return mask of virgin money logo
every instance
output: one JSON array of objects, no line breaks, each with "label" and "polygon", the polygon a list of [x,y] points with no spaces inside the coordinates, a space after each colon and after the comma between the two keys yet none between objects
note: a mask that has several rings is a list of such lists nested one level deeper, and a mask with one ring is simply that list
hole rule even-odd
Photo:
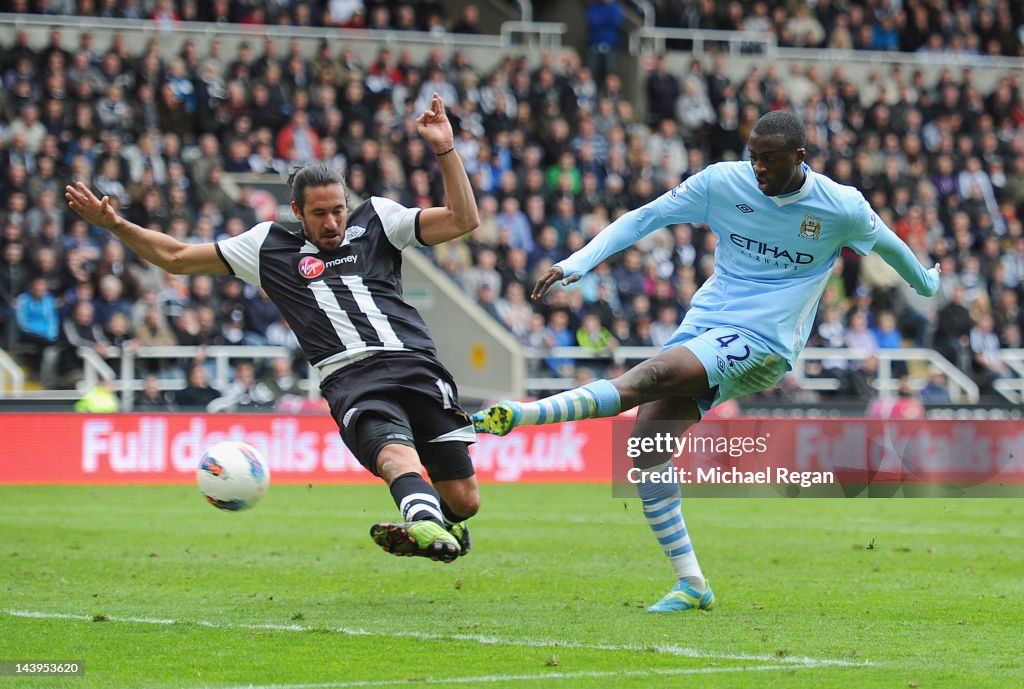
[{"label": "virgin money logo", "polygon": [[298,270],[301,276],[307,279],[313,279],[318,277],[325,271],[325,263],[320,259],[312,256],[308,256],[301,259],[298,265]]}]

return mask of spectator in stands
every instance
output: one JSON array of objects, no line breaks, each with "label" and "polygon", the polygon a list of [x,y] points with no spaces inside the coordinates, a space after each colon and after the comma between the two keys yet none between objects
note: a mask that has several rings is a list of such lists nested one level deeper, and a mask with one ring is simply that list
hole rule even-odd
[{"label": "spectator in stands", "polygon": [[657,318],[650,326],[650,335],[653,346],[661,347],[671,338],[678,326],[679,320],[679,313],[675,306],[665,305],[658,309]]},{"label": "spectator in stands", "polygon": [[38,105],[33,104],[26,104],[21,108],[20,116],[11,121],[7,134],[12,138],[23,139],[25,151],[31,155],[32,165],[28,172],[34,172],[34,156],[39,152],[44,138],[47,134],[46,127],[40,122]]},{"label": "spectator in stands", "polygon": [[154,374],[148,374],[144,379],[143,388],[137,392],[134,399],[133,410],[141,412],[148,411],[175,411],[175,397],[172,392],[161,390],[159,377]]},{"label": "spectator in stands", "polygon": [[1001,346],[998,335],[994,330],[994,322],[992,316],[987,314],[981,314],[969,335],[970,348],[972,355],[973,369],[980,386],[986,389],[991,389],[995,380],[1010,375],[1010,369],[1000,358]]},{"label": "spectator in stands", "polygon": [[908,377],[904,375],[900,379],[898,391],[895,396],[878,396],[871,400],[866,411],[867,416],[874,418],[903,420],[924,418],[925,414],[924,406],[914,393]]},{"label": "spectator in stands", "polygon": [[488,284],[496,293],[502,289],[502,277],[496,268],[497,262],[497,257],[494,251],[489,249],[483,249],[478,253],[475,265],[460,276],[460,283],[464,291],[470,294],[476,294],[482,284]]},{"label": "spectator in stands", "polygon": [[355,19],[356,15],[364,13],[365,9],[363,0],[329,0],[326,4],[326,13],[323,19],[325,24],[346,27]]},{"label": "spectator in stands", "polygon": [[[877,326],[872,329],[878,349],[900,350],[903,346],[901,333],[897,330],[895,316],[890,311],[884,311],[878,314]],[[905,361],[896,360],[891,363],[893,376],[901,377],[907,375],[907,366]]]},{"label": "spectator in stands", "polygon": [[70,319],[65,321],[62,327],[59,358],[60,383],[68,386],[81,378],[82,362],[78,352],[79,347],[91,348],[102,356],[106,354],[108,342],[101,326],[95,319],[95,309],[90,301],[80,301],[74,306]]},{"label": "spectator in stands", "polygon": [[705,87],[691,80],[687,80],[684,84],[682,93],[677,100],[675,106],[675,114],[681,126],[682,139],[690,146],[703,146],[710,135],[716,119],[716,113]]},{"label": "spectator in stands", "polygon": [[217,409],[230,409],[236,411],[255,411],[272,407],[275,401],[274,393],[268,385],[256,378],[254,365],[251,361],[240,360],[235,364],[233,377],[231,382],[221,398],[217,400]]},{"label": "spectator in stands", "polygon": [[821,400],[821,395],[816,391],[802,388],[798,379],[793,374],[786,374],[776,387],[773,392],[778,401],[787,404],[804,407],[820,404]]},{"label": "spectator in stands", "polygon": [[666,119],[672,119],[675,115],[676,103],[681,93],[679,81],[669,70],[667,64],[667,57],[663,52],[650,60],[646,82],[648,121],[652,126]]},{"label": "spectator in stands", "polygon": [[194,126],[191,114],[176,94],[171,84],[165,82],[158,90],[156,105],[159,128],[163,131],[172,133],[178,137],[191,140],[194,132]]},{"label": "spectator in stands", "polygon": [[591,0],[587,9],[587,25],[589,45],[588,52],[588,64],[598,84],[603,82],[606,74],[616,72],[617,66],[616,54],[625,17],[620,0]]},{"label": "spectator in stands", "polygon": [[[1001,263],[1005,268],[1004,281],[1005,287],[1024,290],[1024,236],[1018,236],[1015,241],[1012,249],[1007,251],[1001,258]],[[1024,156],[1021,156],[1021,160],[1024,160]]]},{"label": "spectator in stands", "polygon": [[495,305],[498,318],[517,338],[523,338],[529,330],[533,312],[526,296],[524,284],[513,279],[505,283],[505,297],[498,300]]},{"label": "spectator in stands", "polygon": [[[504,198],[501,203],[501,212],[491,217],[498,228],[504,229],[509,232],[508,244],[510,248],[518,248],[530,253],[534,248],[534,241],[527,216],[522,212],[519,199],[515,196],[509,195]],[[483,223],[487,214],[481,204],[481,228],[474,232],[474,237],[478,236],[477,232],[486,232],[487,228]]]},{"label": "spectator in stands", "polygon": [[[154,303],[145,309],[143,318],[134,325],[135,339],[139,347],[174,346],[178,344],[178,339],[168,323],[162,309]],[[143,360],[140,365],[145,369],[164,373],[174,368],[172,362],[168,360],[151,360]],[[155,302],[155,293],[153,297]]]},{"label": "spectator in stands", "polygon": [[933,370],[930,374],[927,384],[922,388],[919,394],[920,400],[926,405],[952,404],[952,400],[948,389],[946,376],[940,370]]},{"label": "spectator in stands", "polygon": [[111,314],[104,325],[103,332],[110,345],[119,349],[136,350],[138,346],[134,338],[134,334],[129,317],[125,312],[118,311]]},{"label": "spectator in stands", "polygon": [[614,272],[614,278],[617,284],[620,297],[624,302],[630,301],[635,297],[645,293],[643,270],[643,256],[637,248],[628,248],[625,252],[621,265]]},{"label": "spectator in stands", "polygon": [[[571,347],[577,345],[576,336],[570,328],[569,312],[559,309],[552,312],[549,319],[548,328],[545,339],[550,342],[550,347]],[[574,368],[574,363],[572,359],[561,357],[546,357],[545,362],[551,371],[560,376],[567,377],[572,375]]]},{"label": "spectator in stands", "polygon": [[618,342],[610,330],[602,325],[600,318],[596,313],[588,313],[583,316],[582,322],[576,333],[576,345],[595,353],[609,353],[618,347]]},{"label": "spectator in stands", "polygon": [[294,403],[296,397],[300,399],[304,396],[304,392],[300,385],[301,379],[294,372],[291,360],[287,357],[276,357],[270,363],[270,369],[261,379],[262,383],[269,389],[276,404],[280,406],[282,402],[289,404]]},{"label": "spectator in stands", "polygon": [[215,167],[223,166],[224,161],[220,152],[218,138],[213,134],[204,134],[199,139],[198,154],[188,164],[188,170],[190,178],[200,180],[207,179],[210,171]]},{"label": "spectator in stands", "polygon": [[84,413],[117,413],[120,409],[120,401],[114,392],[115,382],[111,380],[103,380],[86,393],[83,398],[74,404],[74,411]]},{"label": "spectator in stands", "polygon": [[59,335],[59,316],[55,297],[50,291],[47,281],[40,277],[32,280],[28,290],[18,295],[14,305],[20,341],[28,347],[35,366],[39,367],[43,360],[46,351],[56,345]]},{"label": "spectator in stands", "polygon": [[38,196],[34,201],[35,205],[26,212],[24,219],[24,226],[27,234],[34,238],[41,236],[44,223],[51,223],[55,236],[59,240],[63,230],[63,214],[56,204],[56,193],[48,188],[39,192]]},{"label": "spectator in stands", "polygon": [[953,293],[948,304],[938,311],[936,331],[934,337],[935,348],[945,357],[963,369],[969,368],[969,354],[971,350],[969,338],[973,325],[971,316],[966,304],[966,288],[958,283],[954,288]]},{"label": "spectator in stands", "polygon": [[220,392],[209,384],[205,367],[200,359],[190,363],[187,373],[187,384],[184,389],[176,393],[175,400],[180,410],[190,410],[201,409],[205,410],[212,401],[222,396]]},{"label": "spectator in stands", "polygon": [[235,199],[230,196],[223,186],[224,178],[224,169],[220,166],[213,166],[208,173],[204,184],[198,185],[197,194],[198,200],[202,203],[212,203],[220,212],[227,212],[235,206]]},{"label": "spectator in stands", "polygon": [[473,3],[468,3],[463,6],[459,19],[451,26],[451,32],[457,34],[480,34],[479,20],[480,16],[479,7]]},{"label": "spectator in stands", "polygon": [[24,246],[19,242],[9,242],[3,245],[3,258],[0,264],[0,321],[3,325],[4,331],[3,347],[8,350],[13,349],[18,340],[18,334],[19,330],[16,306],[16,299],[25,289],[30,277],[30,271],[25,262],[24,253]]},{"label": "spectator in stands", "polygon": [[[858,350],[865,355],[873,355],[878,351],[879,347],[875,334],[869,327],[867,319],[863,313],[852,312],[845,336],[845,347]],[[851,362],[851,367],[855,369],[861,365],[858,361]]]},{"label": "spectator in stands", "polygon": [[101,324],[105,325],[114,313],[122,313],[129,316],[131,310],[131,303],[123,295],[123,285],[120,279],[114,275],[108,274],[100,278],[96,297],[93,301],[96,321]]},{"label": "spectator in stands", "polygon": [[301,347],[295,334],[286,320],[281,319],[268,326],[266,336],[268,345],[284,347],[288,349],[295,366],[300,366],[305,360],[302,354]]},{"label": "spectator in stands", "polygon": [[501,316],[497,308],[497,293],[492,283],[488,281],[484,281],[478,286],[476,297],[476,303],[492,318],[497,321],[501,322]]},{"label": "spectator in stands", "polygon": [[[17,185],[13,185],[8,188],[9,195],[7,201],[6,210],[0,216],[0,223],[7,225],[15,225],[23,230],[26,226],[28,202],[26,194],[21,190],[25,188],[21,183]],[[17,167],[15,168],[23,178],[24,174],[23,168]]]},{"label": "spectator in stands", "polygon": [[664,169],[669,176],[681,176],[687,165],[687,155],[686,148],[679,134],[676,119],[666,118],[659,123],[657,132],[651,135],[648,139],[646,147],[652,160]]}]

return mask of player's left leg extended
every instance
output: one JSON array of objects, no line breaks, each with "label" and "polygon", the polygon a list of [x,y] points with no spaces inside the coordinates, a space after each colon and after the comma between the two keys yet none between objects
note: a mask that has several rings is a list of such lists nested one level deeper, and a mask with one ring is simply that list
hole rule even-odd
[{"label": "player's left leg extended", "polygon": [[449,532],[441,509],[440,498],[435,490],[422,476],[423,467],[414,448],[403,445],[386,445],[378,456],[378,472],[389,484],[390,491],[405,521],[401,523],[380,522],[373,525],[370,532],[374,541],[388,552],[398,555],[421,556],[444,562],[450,562],[458,557],[461,546],[456,538]]},{"label": "player's left leg extended", "polygon": [[[696,556],[681,510],[682,498],[678,483],[658,483],[641,481],[637,483],[638,494],[642,501],[644,516],[675,571],[677,582],[668,593],[647,610],[653,612],[673,612],[694,609],[710,609],[714,602],[714,594],[704,577]],[[641,405],[631,436],[640,438],[651,437],[668,430],[675,434],[683,433],[701,417],[695,401],[688,399],[670,398]],[[660,473],[673,465],[671,452],[655,453],[644,453],[634,460],[634,466],[648,473]]]},{"label": "player's left leg extended", "polygon": [[399,411],[383,407],[379,410],[361,413],[343,430],[345,441],[359,460],[387,483],[393,498],[403,517],[404,522],[378,522],[371,527],[370,534],[374,541],[386,551],[397,555],[420,556],[449,563],[457,558],[461,547],[458,541],[447,529],[437,491],[421,476],[424,468],[417,452],[409,424]]},{"label": "player's left leg extended", "polygon": [[471,415],[475,431],[504,436],[514,428],[523,425],[537,425],[613,416],[638,405],[656,400],[675,397],[704,399],[712,397],[704,367],[694,354],[683,346],[665,350],[636,366],[621,376],[612,380],[601,379],[580,387],[530,403],[503,401]]},{"label": "player's left leg extended", "polygon": [[468,450],[468,443],[463,441],[423,443],[419,445],[421,459],[440,498],[441,511],[448,529],[460,544],[460,557],[467,554],[471,546],[468,519],[474,516],[479,509],[480,501],[479,489]]}]

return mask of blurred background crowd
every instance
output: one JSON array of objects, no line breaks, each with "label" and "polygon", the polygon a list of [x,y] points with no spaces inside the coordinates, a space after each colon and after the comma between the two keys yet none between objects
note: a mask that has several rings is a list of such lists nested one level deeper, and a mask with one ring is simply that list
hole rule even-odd
[{"label": "blurred background crowd", "polygon": [[[936,80],[905,66],[880,65],[866,81],[852,81],[842,66],[762,64],[739,79],[730,78],[724,53],[674,73],[663,55],[646,58],[643,109],[628,97],[608,55],[621,37],[623,4],[598,0],[587,9],[592,50],[548,55],[537,65],[510,53],[494,70],[478,71],[461,52],[436,48],[420,61],[407,49],[381,48],[374,59],[363,62],[343,44],[324,43],[310,56],[295,42],[255,38],[228,55],[216,37],[202,45],[187,39],[170,58],[156,41],[133,53],[119,36],[101,45],[87,33],[73,46],[55,28],[45,49],[32,48],[23,32],[0,48],[0,315],[4,348],[22,357],[45,386],[71,386],[81,373],[76,348],[168,344],[283,344],[296,354],[263,370],[239,370],[234,395],[245,406],[272,405],[285,394],[298,394],[293,365],[300,361],[294,338],[264,295],[231,278],[170,276],[135,259],[121,244],[67,212],[62,187],[80,181],[107,196],[129,219],[190,242],[209,241],[243,232],[264,216],[250,186],[232,182],[232,172],[282,177],[294,166],[316,159],[331,161],[346,172],[352,207],[371,195],[387,196],[411,207],[444,203],[433,155],[417,137],[413,119],[440,92],[456,128],[456,145],[477,191],[482,224],[470,237],[424,251],[470,296],[525,344],[536,347],[581,346],[605,352],[622,345],[660,345],[671,335],[713,267],[715,236],[704,226],[680,224],[657,232],[595,270],[571,289],[553,291],[542,304],[526,298],[538,274],[579,248],[619,214],[653,199],[713,162],[744,157],[744,140],[758,117],[771,109],[791,109],[807,122],[809,165],[859,190],[926,264],[941,263],[944,278],[938,299],[919,299],[879,258],[844,252],[822,300],[810,344],[868,351],[915,345],[935,348],[986,387],[1008,372],[997,356],[1000,348],[1020,348],[1024,321],[1024,104],[1020,70],[1008,73],[991,89],[976,86],[970,69],[947,70]],[[657,3],[659,25],[772,31],[781,45],[1020,56],[1023,3],[907,0],[725,3],[673,0]],[[168,0],[10,0],[6,11],[152,19],[158,22],[204,21],[474,33],[480,10],[473,4],[451,17],[437,0],[397,3],[332,0],[323,3]],[[868,396],[876,362],[870,357],[809,372],[841,379],[840,394]],[[551,357],[533,373],[565,377],[616,372]],[[170,401],[154,385],[160,375],[186,375],[177,362],[154,362],[149,372],[155,405]],[[203,388],[204,365],[188,366],[189,387]],[[810,395],[785,384],[770,395],[801,400]],[[946,389],[935,379],[927,387],[940,402]]]}]

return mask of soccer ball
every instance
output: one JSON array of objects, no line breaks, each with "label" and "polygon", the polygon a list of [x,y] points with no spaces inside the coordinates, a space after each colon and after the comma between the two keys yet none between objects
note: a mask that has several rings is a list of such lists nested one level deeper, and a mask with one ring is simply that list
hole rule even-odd
[{"label": "soccer ball", "polygon": [[252,507],[262,498],[268,488],[270,476],[269,467],[264,457],[253,447],[245,443],[233,441],[223,441],[211,446],[201,457],[197,471],[197,486],[209,503],[220,509],[236,511]]}]

